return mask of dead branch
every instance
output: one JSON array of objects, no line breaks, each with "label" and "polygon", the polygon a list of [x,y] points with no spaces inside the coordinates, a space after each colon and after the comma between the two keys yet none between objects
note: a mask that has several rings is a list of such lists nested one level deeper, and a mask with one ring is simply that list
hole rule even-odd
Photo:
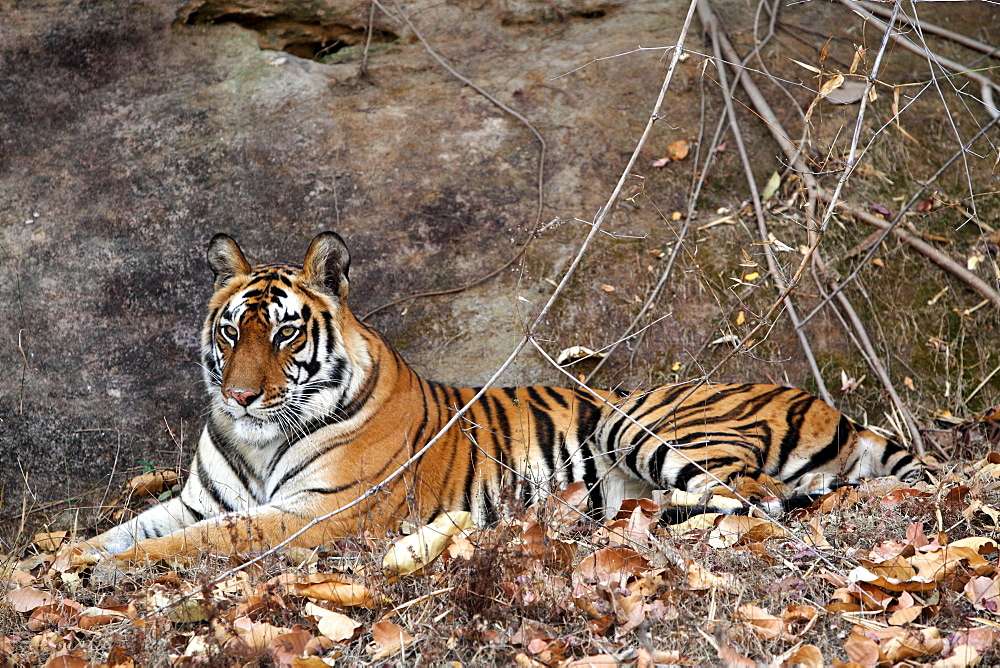
[{"label": "dead branch", "polygon": [[[1000,308],[1000,294],[981,278],[953,259],[924,241],[914,236],[905,230],[898,227],[893,227],[891,223],[872,214],[856,206],[840,201],[837,206],[847,213],[868,224],[884,230],[889,230],[898,237],[930,260],[962,281],[998,308]],[[821,189],[817,192],[822,199],[829,202],[830,194],[826,191]]]},{"label": "dead branch", "polygon": [[[902,13],[900,19],[911,26],[919,24],[920,29],[924,32],[936,35],[967,47],[984,53],[991,57],[998,57],[1000,53],[1000,47],[995,47],[967,36],[927,22],[923,20],[918,21]],[[870,12],[887,18],[892,12],[883,6],[864,0],[856,0],[857,4]]]},{"label": "dead branch", "polygon": [[[870,260],[890,232],[894,231],[907,213],[917,202],[926,190],[932,184],[960,157],[964,155],[979,138],[1000,121],[999,114],[978,131],[976,135],[950,157],[928,180],[920,182],[921,186],[910,198],[893,219],[884,226],[885,221],[874,216],[867,222],[880,228],[882,232],[869,246],[865,257],[857,264],[851,273],[831,294],[826,296],[803,320],[802,324],[806,323],[824,307],[832,297],[853,281]],[[946,255],[921,241],[924,246],[934,252],[943,260],[951,260]],[[906,241],[918,239],[902,232],[906,235],[899,235]],[[985,283],[981,281],[994,297],[997,293]],[[998,303],[989,294],[982,295],[996,304]],[[961,265],[952,261],[953,266],[965,270]],[[952,271],[951,267],[938,264],[947,270]],[[966,272],[969,277],[977,278],[970,272]],[[958,276],[965,281],[967,276]]]},{"label": "dead branch", "polygon": [[[928,49],[913,42],[904,36],[897,34],[892,37],[900,45],[914,53],[924,56],[930,61],[954,72],[960,74],[977,83],[985,91],[1000,90],[1000,86],[978,72],[971,71],[964,65],[932,52]],[[853,0],[839,0],[843,4],[862,17],[890,32],[886,23],[882,21]],[[982,99],[982,103],[991,116],[997,116],[1000,112],[988,99]],[[894,3],[894,12],[898,11],[899,5]]]},{"label": "dead branch", "polygon": [[[748,186],[753,200],[760,238],[764,244],[765,254],[769,272],[780,293],[785,286],[785,282],[771,246],[768,242],[767,225],[764,216],[764,209],[736,115],[731,96],[724,93],[723,98],[729,122],[740,156]],[[784,298],[784,303],[818,388],[819,396],[828,403],[833,403],[817,363],[807,336],[799,324],[799,318],[790,294]],[[722,60],[719,29],[718,24],[713,22],[710,31],[720,86],[724,92],[728,89],[728,79],[725,66]]]},{"label": "dead branch", "polygon": [[[733,46],[718,27],[718,23],[706,0],[699,0],[699,10],[703,24],[708,31],[717,30],[719,35],[719,42],[739,81],[750,98],[757,112],[765,122],[790,162],[806,185],[809,198],[808,212],[810,220],[814,220],[815,204],[819,189],[818,182],[802,161],[801,152],[788,138],[788,134],[768,103],[745,70],[734,66],[740,60]],[[829,276],[822,256],[817,249],[829,225],[843,185],[853,172],[857,158],[857,151],[868,93],[875,84],[877,74],[890,37],[890,30],[886,29],[872,72],[868,79],[865,94],[861,99],[861,105],[844,171],[830,197],[826,211],[818,229],[809,227],[809,246],[795,274],[782,294],[781,301],[798,282],[807,264],[813,262],[824,276]],[[880,362],[874,363],[877,357],[859,319],[852,319],[859,341],[864,349],[864,354],[871,360],[873,369],[886,389],[907,425],[917,453],[922,455],[924,451],[922,438],[915,420],[899,396]],[[841,292],[837,299],[850,312],[855,311]],[[767,315],[772,315],[776,310],[776,305]],[[745,344],[746,338],[737,349]]]}]

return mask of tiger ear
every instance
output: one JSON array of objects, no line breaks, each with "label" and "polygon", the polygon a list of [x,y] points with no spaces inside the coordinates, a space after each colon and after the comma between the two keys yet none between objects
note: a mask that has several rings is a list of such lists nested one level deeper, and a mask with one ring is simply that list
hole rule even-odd
[{"label": "tiger ear", "polygon": [[215,234],[208,245],[207,254],[208,263],[215,275],[215,289],[219,290],[236,277],[250,274],[252,269],[235,240],[225,234]]},{"label": "tiger ear", "polygon": [[329,293],[343,300],[347,296],[349,280],[350,254],[344,241],[337,233],[326,231],[315,237],[306,253],[303,263],[302,277],[305,282],[312,287]]}]

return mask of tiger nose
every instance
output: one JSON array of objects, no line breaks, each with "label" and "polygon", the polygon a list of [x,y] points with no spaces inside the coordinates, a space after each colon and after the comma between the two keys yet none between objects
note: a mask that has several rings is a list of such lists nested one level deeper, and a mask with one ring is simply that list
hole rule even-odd
[{"label": "tiger nose", "polygon": [[233,398],[242,406],[246,406],[253,402],[261,394],[250,391],[244,391],[229,389],[225,390],[226,395]]}]

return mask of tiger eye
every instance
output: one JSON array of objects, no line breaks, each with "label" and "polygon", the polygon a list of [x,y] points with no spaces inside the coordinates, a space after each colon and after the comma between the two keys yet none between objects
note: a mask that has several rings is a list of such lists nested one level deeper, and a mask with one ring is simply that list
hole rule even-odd
[{"label": "tiger eye", "polygon": [[225,325],[221,327],[222,333],[227,337],[234,340],[238,337],[238,330],[234,327],[230,325]]},{"label": "tiger eye", "polygon": [[279,331],[279,335],[285,338],[291,338],[297,333],[298,329],[293,326],[283,326]]}]

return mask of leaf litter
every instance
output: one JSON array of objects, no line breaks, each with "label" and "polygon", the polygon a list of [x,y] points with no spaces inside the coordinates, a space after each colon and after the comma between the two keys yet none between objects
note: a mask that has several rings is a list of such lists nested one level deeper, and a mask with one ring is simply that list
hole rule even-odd
[{"label": "leaf litter", "polygon": [[[496,527],[476,528],[467,513],[452,513],[396,539],[362,536],[306,553],[281,554],[211,585],[214,576],[235,562],[206,555],[201,562],[177,568],[162,564],[133,566],[114,582],[95,578],[95,568],[60,564],[44,548],[62,540],[36,541],[31,553],[5,559],[1,599],[6,621],[0,641],[0,661],[12,666],[262,665],[316,667],[339,663],[388,665],[501,663],[528,666],[684,666],[716,664],[731,666],[841,666],[848,668],[901,665],[963,667],[1000,662],[1000,535],[1000,452],[941,477],[940,486],[909,486],[888,478],[840,489],[777,523],[756,516],[696,513],[697,502],[679,493],[626,501],[616,517],[596,523],[585,516],[586,493],[581,483],[519,512],[511,511]],[[692,517],[670,526],[660,517],[666,504],[692,508]]]}]

